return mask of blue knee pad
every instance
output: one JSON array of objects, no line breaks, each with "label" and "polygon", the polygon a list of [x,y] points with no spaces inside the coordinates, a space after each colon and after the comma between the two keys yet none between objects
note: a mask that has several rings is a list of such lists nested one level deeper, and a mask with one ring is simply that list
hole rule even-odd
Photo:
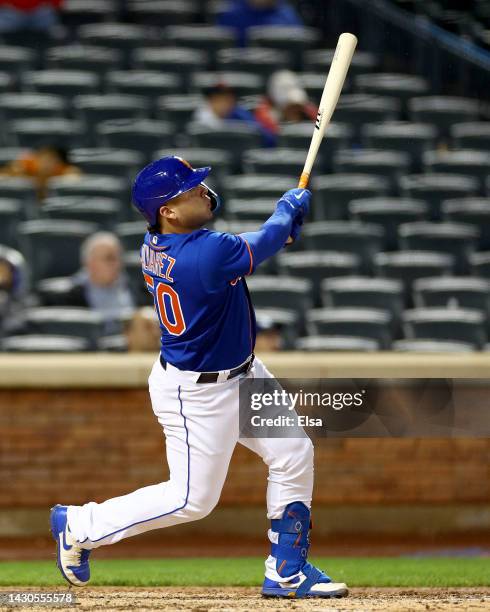
[{"label": "blue knee pad", "polygon": [[277,544],[271,543],[271,554],[276,560],[276,570],[280,577],[287,577],[299,572],[305,564],[307,559],[310,542],[309,541],[309,530],[311,527],[311,512],[303,502],[294,502],[287,505],[281,519],[271,519],[271,530],[279,534]]}]

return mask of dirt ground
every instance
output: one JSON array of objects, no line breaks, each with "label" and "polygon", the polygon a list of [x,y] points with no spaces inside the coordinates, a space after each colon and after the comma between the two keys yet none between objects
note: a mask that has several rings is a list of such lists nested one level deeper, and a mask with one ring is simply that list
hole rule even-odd
[{"label": "dirt ground", "polygon": [[[490,588],[410,589],[404,588],[353,588],[348,597],[341,599],[280,600],[261,598],[257,588],[245,587],[214,588],[176,587],[146,588],[100,587],[95,589],[71,590],[77,597],[77,606],[66,608],[62,607],[50,608],[43,606],[35,607],[41,610],[103,610],[107,612],[126,610],[151,611],[155,610],[205,612],[266,610],[271,611],[293,610],[298,611],[315,610],[369,612],[385,611],[390,612],[445,611],[454,610],[475,611],[490,610]],[[0,611],[20,609],[0,606]],[[4,588],[0,591],[13,590]]]}]

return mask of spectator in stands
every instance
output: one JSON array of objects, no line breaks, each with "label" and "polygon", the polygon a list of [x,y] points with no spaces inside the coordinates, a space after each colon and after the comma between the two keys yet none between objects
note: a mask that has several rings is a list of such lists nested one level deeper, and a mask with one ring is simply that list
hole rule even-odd
[{"label": "spectator in stands", "polygon": [[247,29],[253,26],[274,26],[278,25],[289,26],[299,26],[303,25],[301,18],[287,0],[231,0],[217,16],[217,24],[234,28],[237,33],[237,41],[240,46],[245,46],[247,42]]},{"label": "spectator in stands", "polygon": [[27,304],[28,295],[27,286],[27,274],[25,261],[20,252],[2,245],[0,245],[0,336],[16,333],[22,328],[23,322],[22,316],[24,308]]},{"label": "spectator in stands", "polygon": [[64,0],[0,0],[0,33],[6,33],[15,32],[21,30],[32,30],[49,32],[54,27],[59,24],[58,11]]},{"label": "spectator in stands", "polygon": [[150,352],[154,353],[160,350],[160,338],[161,334],[157,316],[153,307],[145,306],[136,310],[125,326],[124,334],[126,338],[128,352]]},{"label": "spectator in stands", "polygon": [[255,352],[275,352],[282,349],[283,340],[282,339],[281,326],[273,321],[270,317],[261,313],[257,313],[257,334],[255,348]]},{"label": "spectator in stands", "polygon": [[263,98],[255,110],[255,119],[276,139],[280,131],[280,124],[305,121],[315,121],[318,108],[309,101],[306,93],[295,73],[288,70],[281,70],[276,72],[270,77],[268,85],[268,96]]},{"label": "spectator in stands", "polygon": [[68,152],[65,148],[50,144],[33,151],[29,151],[7,165],[0,169],[0,175],[14,176],[32,178],[36,188],[38,198],[41,202],[46,196],[50,179],[55,177],[67,175],[80,175],[80,170],[70,163]]},{"label": "spectator in stands", "polygon": [[196,109],[192,120],[211,129],[218,129],[224,127],[227,120],[240,121],[259,129],[262,135],[264,146],[271,146],[274,141],[274,137],[272,133],[255,119],[252,113],[237,103],[237,98],[233,89],[224,83],[219,83],[204,90],[204,103]]},{"label": "spectator in stands", "polygon": [[113,334],[121,331],[121,317],[134,309],[134,301],[123,270],[122,249],[120,242],[116,235],[109,232],[99,232],[86,239],[82,246],[81,255],[82,269],[72,278],[73,284],[70,290],[63,295],[63,303],[67,306],[75,306],[88,307],[100,313],[106,322],[105,333]]}]

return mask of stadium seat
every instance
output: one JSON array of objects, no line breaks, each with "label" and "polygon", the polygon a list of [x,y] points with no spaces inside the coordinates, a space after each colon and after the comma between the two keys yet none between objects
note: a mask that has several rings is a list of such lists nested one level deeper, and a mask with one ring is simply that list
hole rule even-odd
[{"label": "stadium seat", "polygon": [[70,149],[84,144],[85,136],[84,129],[79,121],[59,118],[58,119],[50,118],[38,119],[18,119],[10,123],[9,128],[12,134],[12,140],[18,147],[37,148],[47,143],[55,142],[58,145]]},{"label": "stadium seat", "polygon": [[85,173],[90,174],[102,174],[127,178],[132,179],[136,173],[145,164],[145,156],[139,152],[132,149],[108,148],[80,148],[71,150],[70,157],[70,161]]},{"label": "stadium seat", "polygon": [[400,108],[400,103],[396,98],[376,96],[369,94],[358,93],[356,94],[347,94],[341,96],[335,110],[335,121],[348,124],[355,132],[356,139],[360,140],[361,128],[369,123],[392,121],[399,118]]},{"label": "stadium seat", "polygon": [[342,336],[332,335],[328,336],[322,335],[320,336],[309,336],[301,338],[295,343],[295,349],[303,351],[313,352],[317,351],[322,352],[374,352],[380,350],[380,342],[371,338],[365,338],[350,336]]},{"label": "stadium seat", "polygon": [[[328,143],[323,144],[320,148],[320,156],[317,162],[319,168],[326,172],[330,172],[332,169],[334,152],[340,149],[348,148],[353,135],[352,130],[348,124],[331,123],[328,127]],[[312,123],[308,121],[304,122],[281,125],[278,142],[279,147],[297,149],[303,153],[308,150],[312,135]]]},{"label": "stadium seat", "polygon": [[293,186],[298,177],[291,177],[280,175],[246,174],[248,175],[231,175],[226,178],[224,182],[224,190],[225,200],[233,198],[243,199],[251,197],[258,198],[269,199],[273,208],[283,193]]},{"label": "stadium seat", "polygon": [[125,178],[106,175],[100,175],[92,174],[81,176],[65,176],[51,179],[49,186],[49,195],[66,197],[64,196],[97,197],[103,196],[116,199],[123,203],[130,199],[129,181]]},{"label": "stadium seat", "polygon": [[[325,75],[328,73],[335,53],[335,49],[312,49],[304,51],[303,58],[303,66],[305,71],[319,73]],[[378,58],[372,53],[356,49],[349,67],[349,75],[354,76],[358,74],[372,72],[378,65]]]},{"label": "stadium seat", "polygon": [[486,151],[461,150],[455,151],[437,151],[428,151],[423,155],[423,160],[425,168],[428,173],[443,173],[475,177],[479,183],[479,190],[482,195],[485,193],[485,179],[490,173],[490,152]]},{"label": "stadium seat", "polygon": [[358,90],[365,93],[383,96],[393,96],[402,101],[403,107],[406,110],[406,105],[409,98],[426,94],[429,89],[429,84],[425,78],[408,74],[386,73],[369,73],[356,76],[355,81],[355,85]]},{"label": "stadium seat", "polygon": [[247,279],[247,283],[253,303],[256,308],[284,308],[296,311],[301,318],[311,308],[313,299],[312,294],[313,287],[311,281],[301,278],[270,276],[265,275],[261,276],[253,276]]},{"label": "stadium seat", "polygon": [[451,199],[443,201],[441,207],[443,220],[464,223],[476,226],[480,230],[479,247],[480,250],[490,250],[490,199],[486,198],[463,198],[461,199]]},{"label": "stadium seat", "polygon": [[252,73],[240,72],[194,72],[190,78],[190,83],[191,91],[197,94],[205,93],[205,90],[219,83],[223,83],[232,88],[238,97],[245,96],[258,95],[262,94],[265,88],[264,76]]},{"label": "stadium seat", "polygon": [[10,74],[6,72],[0,72],[0,95],[3,93],[12,91],[15,87],[14,83],[15,83],[14,77]]},{"label": "stadium seat", "polygon": [[181,24],[193,23],[197,21],[199,16],[199,2],[195,0],[181,0],[177,3],[173,0],[129,0],[126,4],[126,9],[131,22],[150,25],[156,25],[161,27],[166,26]]},{"label": "stadium seat", "polygon": [[121,204],[119,200],[108,197],[65,196],[48,197],[44,200],[42,210],[43,216],[56,219],[67,219],[75,221],[79,220],[94,223],[101,229],[112,230],[113,226],[119,221],[123,221],[125,216],[126,211],[121,208]]},{"label": "stadium seat", "polygon": [[313,296],[315,304],[320,304],[320,287],[323,280],[335,277],[340,277],[351,276],[358,273],[361,265],[361,258],[356,254],[336,251],[330,250],[283,253],[278,256],[278,265],[281,272],[287,275],[297,278],[305,278],[309,280],[313,283]]},{"label": "stadium seat", "polygon": [[8,123],[13,120],[20,119],[49,118],[59,118],[65,115],[67,107],[65,100],[60,96],[44,94],[20,93],[6,93],[0,95],[0,112],[3,120]]},{"label": "stadium seat", "polygon": [[0,176],[0,198],[13,199],[23,203],[22,205],[25,217],[29,218],[35,216],[36,210],[37,198],[33,182],[28,178],[18,177]]},{"label": "stadium seat", "polygon": [[36,307],[28,309],[25,314],[25,318],[27,333],[35,335],[57,335],[84,338],[88,340],[92,349],[96,349],[98,336],[102,335],[103,327],[103,321],[101,315],[88,308],[68,307]]},{"label": "stadium seat", "polygon": [[456,148],[479,150],[487,152],[490,150],[490,124],[487,122],[466,122],[464,123],[456,124],[451,126],[451,135],[453,143]]},{"label": "stadium seat", "polygon": [[307,328],[310,336],[323,335],[349,336],[367,338],[377,341],[381,349],[388,350],[391,345],[392,338],[391,333],[391,316],[389,312],[383,309],[352,307],[346,308],[327,308],[310,310],[307,314],[306,319]]},{"label": "stadium seat", "polygon": [[73,30],[76,27],[85,24],[109,21],[117,16],[118,6],[117,0],[69,0],[63,3],[61,18],[64,24]]},{"label": "stadium seat", "polygon": [[25,222],[19,225],[20,246],[26,258],[30,263],[33,278],[40,280],[44,278],[66,276],[73,274],[80,268],[80,248],[84,240],[97,230],[97,226],[91,223],[58,219],[45,219]]},{"label": "stadium seat", "polygon": [[99,337],[97,345],[99,350],[100,351],[115,353],[124,353],[128,351],[127,338],[122,334],[112,334],[114,335],[103,336]]},{"label": "stadium seat", "polygon": [[247,32],[248,44],[252,47],[256,46],[263,47],[267,47],[287,51],[290,55],[290,63],[294,69],[299,70],[302,68],[302,57],[305,50],[313,47],[321,39],[318,30],[312,28],[301,26],[279,26],[265,25],[263,26],[255,26],[248,28]]},{"label": "stadium seat", "polygon": [[436,277],[419,279],[414,284],[414,304],[419,308],[432,307],[465,308],[477,310],[483,312],[487,318],[490,313],[490,281],[486,279],[466,277]]},{"label": "stadium seat", "polygon": [[95,73],[87,70],[59,69],[45,69],[45,70],[26,72],[22,77],[22,89],[27,92],[31,91],[35,92],[62,96],[66,98],[71,98],[77,95],[90,94],[95,94],[99,92],[101,85],[99,76]]},{"label": "stadium seat", "polygon": [[337,151],[334,155],[333,163],[334,171],[340,173],[363,173],[385,177],[390,180],[390,188],[392,192],[396,192],[399,180],[402,175],[408,173],[410,169],[411,161],[409,154],[401,151],[380,150],[366,149],[357,150],[349,149],[342,149]]},{"label": "stadium seat", "polygon": [[147,47],[134,49],[131,59],[131,67],[142,70],[160,71],[164,73],[176,73],[181,77],[187,90],[189,89],[191,74],[196,71],[203,72],[209,69],[209,55],[205,50],[196,48],[172,47]]},{"label": "stadium seat", "polygon": [[[124,253],[123,259],[125,274],[126,274],[130,290],[137,306],[153,306],[153,299],[147,288],[142,272],[141,261],[139,250],[143,241],[144,233],[140,231],[139,236],[139,241],[137,249],[133,249]],[[120,235],[121,240],[128,240],[128,236],[123,237]]]},{"label": "stadium seat", "polygon": [[11,74],[19,75],[29,70],[33,69],[37,61],[35,51],[31,49],[23,47],[7,46],[2,44],[0,47],[0,71],[5,71]]},{"label": "stadium seat", "polygon": [[390,311],[395,334],[404,308],[404,300],[403,285],[400,280],[394,279],[352,276],[345,278],[344,277],[325,279],[321,284],[322,305],[328,308],[355,307],[373,308]]},{"label": "stadium seat", "polygon": [[128,66],[130,56],[133,49],[160,43],[161,39],[161,35],[158,28],[153,28],[139,24],[115,23],[98,23],[94,24],[86,24],[79,27],[76,36],[81,43],[85,45],[106,47],[119,50],[124,54],[124,62]]},{"label": "stadium seat", "polygon": [[289,67],[290,59],[288,52],[283,50],[259,47],[229,48],[220,50],[217,54],[217,66],[218,70],[236,72],[242,71],[267,77],[277,70],[284,69]]},{"label": "stadium seat", "polygon": [[216,148],[225,150],[233,154],[234,160],[233,165],[235,170],[241,169],[241,159],[244,151],[248,149],[259,147],[261,142],[261,135],[259,130],[255,126],[251,126],[242,122],[241,121],[226,121],[226,126],[218,128],[212,128],[196,123],[188,124],[187,133],[193,145],[198,147],[207,148]]},{"label": "stadium seat", "polygon": [[46,56],[46,65],[48,69],[71,70],[81,70],[90,71],[95,74],[104,75],[110,70],[114,70],[121,69],[124,63],[124,55],[120,50],[103,47],[77,44],[70,44],[48,49]]},{"label": "stadium seat", "polygon": [[477,195],[479,188],[479,184],[477,178],[462,175],[435,173],[403,176],[400,180],[400,189],[403,196],[424,200],[430,205],[430,218],[438,221],[441,217],[441,209],[442,201],[451,198],[463,198]]},{"label": "stadium seat", "polygon": [[43,279],[36,283],[36,295],[39,299],[41,306],[65,306],[69,304],[70,298],[70,293],[72,292],[75,282],[74,278],[71,276],[66,277],[55,277]]},{"label": "stadium seat", "polygon": [[143,119],[119,119],[100,122],[96,127],[97,138],[96,139],[101,146],[112,148],[131,149],[140,153],[145,156],[145,160],[149,162],[153,157],[154,151],[160,147],[173,145],[174,140],[175,127],[169,122],[157,120]]},{"label": "stadium seat", "polygon": [[29,151],[24,148],[20,147],[0,147],[0,168],[19,158],[24,155]]},{"label": "stadium seat", "polygon": [[419,278],[449,275],[453,272],[454,266],[454,257],[450,255],[443,253],[431,251],[402,251],[391,253],[379,253],[374,256],[374,261],[377,273],[380,277],[400,279],[404,286],[406,300],[411,297],[412,287],[414,281]]},{"label": "stadium seat", "polygon": [[[242,160],[244,171],[245,173],[266,174],[284,174],[290,176],[299,176],[303,168],[305,159],[304,151],[297,149],[287,149],[283,148],[269,149],[260,148],[245,151]],[[316,159],[316,163],[321,164],[320,156]]]},{"label": "stadium seat", "polygon": [[123,94],[104,94],[102,95],[87,95],[77,96],[74,100],[74,106],[77,116],[84,121],[87,127],[99,123],[104,120],[125,119],[136,119],[145,117],[148,109],[148,104],[145,97]]},{"label": "stadium seat", "polygon": [[[298,75],[299,82],[301,86],[305,91],[310,101],[317,105],[319,105],[325,86],[325,73],[307,72],[300,72]],[[350,92],[350,81],[346,79],[341,90],[345,93]]]},{"label": "stadium seat", "polygon": [[349,202],[356,199],[383,196],[388,195],[389,187],[388,179],[375,175],[351,173],[339,173],[314,177],[312,182],[314,195],[313,217],[320,221],[324,220],[347,219]]},{"label": "stadium seat", "polygon": [[[123,248],[126,253],[136,252],[139,258],[139,253],[146,231],[146,222],[141,218],[140,220],[127,222],[119,224],[114,228],[122,244]],[[141,268],[141,261],[140,266]]]},{"label": "stadium seat", "polygon": [[481,252],[471,253],[469,257],[470,266],[472,275],[478,276],[483,278],[490,279],[490,251]]},{"label": "stadium seat", "polygon": [[487,341],[487,335],[485,329],[485,315],[478,311],[460,308],[418,308],[406,311],[403,316],[403,323],[406,339],[425,339],[429,338],[469,343],[478,349],[482,349]]},{"label": "stadium seat", "polygon": [[203,99],[201,95],[191,94],[183,95],[170,95],[162,96],[156,100],[155,113],[156,118],[166,121],[173,125],[176,133],[184,132],[192,119],[195,111],[202,103]]},{"label": "stadium seat", "polygon": [[359,257],[362,271],[368,274],[372,273],[374,254],[382,250],[384,238],[384,232],[381,226],[354,221],[331,221],[327,222],[318,222],[304,226],[303,235],[306,248],[311,249],[353,253]]},{"label": "stadium seat", "polygon": [[22,335],[20,336],[12,336],[4,338],[0,343],[1,350],[7,352],[36,353],[70,353],[83,352],[91,350],[91,344],[87,339],[83,338],[68,336],[38,335]]},{"label": "stadium seat", "polygon": [[403,352],[426,353],[448,353],[473,352],[476,350],[473,344],[464,342],[449,341],[433,339],[414,339],[410,340],[398,340],[392,343],[392,351]]},{"label": "stadium seat", "polygon": [[434,125],[399,121],[390,121],[388,122],[367,124],[361,128],[362,140],[365,146],[381,150],[395,150],[410,154],[413,171],[417,172],[422,170],[422,156],[425,151],[434,148],[437,141],[437,130]]},{"label": "stadium seat", "polygon": [[377,224],[383,227],[385,233],[384,242],[384,248],[387,250],[394,250],[398,249],[398,226],[403,223],[426,220],[428,217],[428,206],[424,201],[405,198],[363,198],[354,200],[349,203],[349,215],[352,219],[367,223],[372,223]]},{"label": "stadium seat", "polygon": [[273,328],[278,329],[281,337],[281,350],[290,350],[294,348],[298,336],[300,323],[297,311],[284,308],[260,308],[255,310],[258,332]]},{"label": "stadium seat", "polygon": [[233,198],[226,201],[226,217],[232,221],[250,221],[258,223],[263,223],[274,212],[274,202],[271,202],[271,198],[243,198]]},{"label": "stadium seat", "polygon": [[416,97],[411,99],[408,104],[410,119],[417,122],[435,124],[441,136],[447,139],[449,138],[451,128],[454,124],[464,122],[478,120],[479,104],[477,100],[466,98],[462,98],[446,96],[428,96],[426,97]]},{"label": "stadium seat", "polygon": [[164,38],[171,46],[196,48],[207,52],[210,59],[210,67],[213,69],[216,65],[217,52],[222,49],[234,46],[234,31],[230,28],[209,25],[197,24],[190,25],[170,26],[164,29]]},{"label": "stadium seat", "polygon": [[461,274],[467,273],[469,266],[469,254],[476,250],[479,234],[478,229],[473,226],[465,224],[448,222],[435,223],[420,221],[422,222],[407,223],[399,226],[400,245],[402,249],[422,250],[432,250],[449,254],[455,257],[455,272]]},{"label": "stadium seat", "polygon": [[0,197],[0,245],[5,245],[17,249],[18,245],[17,226],[26,216],[22,200],[12,198]]},{"label": "stadium seat", "polygon": [[106,74],[105,83],[106,89],[108,93],[117,94],[121,93],[130,95],[143,96],[150,99],[150,106],[152,106],[154,101],[160,96],[168,94],[175,94],[183,92],[183,81],[180,75],[173,73],[165,73],[155,70],[151,71],[147,70],[131,70],[129,71],[111,71]]}]

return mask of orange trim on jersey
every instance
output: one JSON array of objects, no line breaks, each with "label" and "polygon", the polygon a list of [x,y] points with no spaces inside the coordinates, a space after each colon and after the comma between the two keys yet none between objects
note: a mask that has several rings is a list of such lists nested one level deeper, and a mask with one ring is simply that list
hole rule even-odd
[{"label": "orange trim on jersey", "polygon": [[250,258],[250,266],[249,270],[246,275],[250,275],[252,273],[253,269],[253,257],[251,249],[249,244],[248,241],[241,236],[240,236],[245,243],[247,247]]}]

